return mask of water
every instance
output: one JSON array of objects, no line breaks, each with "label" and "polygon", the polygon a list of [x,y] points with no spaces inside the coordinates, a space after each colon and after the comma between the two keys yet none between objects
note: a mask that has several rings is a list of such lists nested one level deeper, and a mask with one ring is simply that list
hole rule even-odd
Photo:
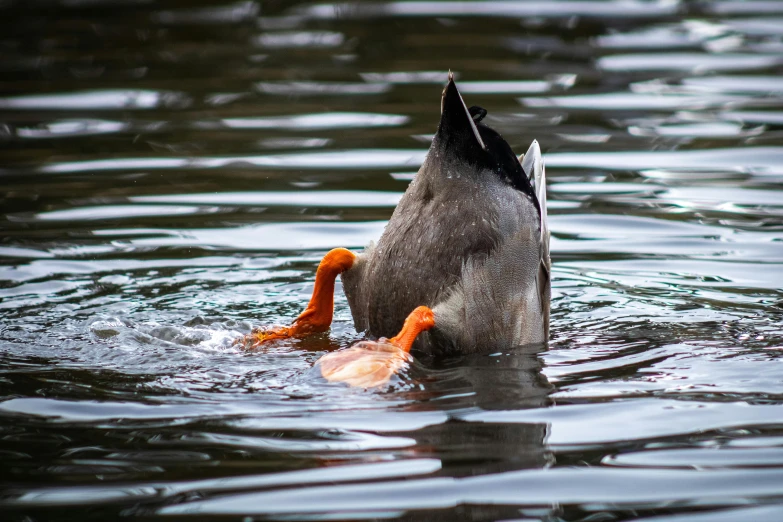
[{"label": "water", "polygon": [[[309,520],[361,519],[728,522],[783,520],[783,4],[777,2],[631,2],[391,2],[354,5],[194,1],[0,1],[0,180],[2,203],[0,258],[0,518],[7,520],[165,519],[189,513],[201,518]],[[418,357],[414,366],[381,390],[363,391],[326,383],[310,370],[317,357],[360,340],[339,287],[332,332],[247,353],[231,343],[254,326],[289,322],[308,301],[319,256],[332,247],[360,248],[377,237],[423,157],[438,119],[440,93],[450,68],[468,102],[488,108],[487,120],[521,153],[537,138],[547,160],[553,261],[552,336],[549,346],[447,359]]]}]

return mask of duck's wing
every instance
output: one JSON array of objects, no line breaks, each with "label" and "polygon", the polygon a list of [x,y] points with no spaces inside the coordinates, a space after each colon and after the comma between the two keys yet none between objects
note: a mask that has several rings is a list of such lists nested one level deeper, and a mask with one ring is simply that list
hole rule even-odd
[{"label": "duck's wing", "polygon": [[546,186],[544,164],[538,144],[535,140],[521,162],[534,187],[539,208],[521,191],[508,191],[503,193],[503,208],[507,209],[508,229],[514,231],[503,238],[489,255],[472,257],[464,263],[460,279],[444,299],[434,307],[436,330],[423,335],[436,345],[448,340],[455,344],[462,353],[473,350],[478,352],[490,349],[506,349],[525,344],[546,342],[549,332],[550,269],[549,236],[546,209]]},{"label": "duck's wing", "polygon": [[424,334],[425,338],[432,336],[433,345],[443,345],[443,351],[457,350],[461,353],[482,352],[489,350],[502,350],[525,344],[542,342],[546,340],[541,298],[537,282],[540,260],[538,226],[532,227],[519,227],[512,235],[506,236],[493,252],[486,256],[473,256],[464,263],[459,281],[451,288],[445,299],[432,308],[435,314],[435,330]]},{"label": "duck's wing", "polygon": [[523,168],[530,181],[539,204],[540,212],[540,234],[541,256],[537,280],[542,311],[546,328],[546,335],[548,339],[550,310],[551,288],[550,234],[548,224],[546,183],[545,166],[538,142],[534,139],[525,155],[520,159]]}]

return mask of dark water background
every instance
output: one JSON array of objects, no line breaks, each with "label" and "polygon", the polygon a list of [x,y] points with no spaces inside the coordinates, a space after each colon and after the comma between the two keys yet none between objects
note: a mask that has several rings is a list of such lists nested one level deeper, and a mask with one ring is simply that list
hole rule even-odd
[{"label": "dark water background", "polygon": [[[345,519],[612,521],[780,521],[783,512],[783,2],[598,1],[365,3],[356,5],[256,2],[121,0],[2,0],[0,12],[0,520],[61,520],[168,519],[181,514],[230,519],[341,520]],[[360,248],[379,234],[428,147],[438,119],[440,94],[448,69],[454,70],[466,101],[489,109],[487,120],[521,153],[536,138],[544,151],[548,174],[553,263],[552,338],[548,348],[436,360],[424,359],[386,390],[364,391],[326,384],[307,370],[320,355],[359,340],[340,289],[332,333],[247,354],[230,343],[254,325],[289,322],[308,301],[319,256],[334,246]]]}]

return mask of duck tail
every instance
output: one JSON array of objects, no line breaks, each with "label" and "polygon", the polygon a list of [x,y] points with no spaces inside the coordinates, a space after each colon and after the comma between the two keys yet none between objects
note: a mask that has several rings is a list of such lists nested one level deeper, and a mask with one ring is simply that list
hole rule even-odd
[{"label": "duck tail", "polygon": [[540,221],[542,253],[542,262],[546,263],[547,268],[551,265],[549,245],[550,243],[550,235],[548,225],[545,166],[537,140],[533,140],[527,152],[520,157],[520,162],[525,173],[528,177],[539,205],[540,215]]},{"label": "duck tail", "polygon": [[537,283],[541,305],[542,313],[546,327],[546,334],[548,338],[551,290],[551,268],[550,245],[550,233],[548,223],[545,164],[543,160],[538,142],[534,140],[527,151],[520,159],[523,169],[528,176],[539,204],[540,216],[540,232],[541,258],[537,278]]}]

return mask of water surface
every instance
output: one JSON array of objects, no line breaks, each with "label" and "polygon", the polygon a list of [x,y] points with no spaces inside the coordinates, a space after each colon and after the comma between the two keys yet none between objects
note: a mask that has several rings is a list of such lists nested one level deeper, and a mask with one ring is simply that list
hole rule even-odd
[{"label": "water surface", "polygon": [[[12,520],[85,520],[197,518],[323,520],[349,519],[735,522],[783,520],[783,4],[730,1],[369,2],[358,4],[191,1],[0,1],[0,195],[2,199],[0,257],[0,518]],[[384,389],[364,391],[326,383],[310,370],[317,357],[360,340],[339,287],[331,333],[246,353],[232,342],[256,325],[288,322],[306,306],[319,257],[335,246],[359,249],[378,236],[423,159],[439,116],[439,98],[448,70],[454,71],[467,102],[488,108],[487,120],[521,153],[537,138],[547,163],[553,265],[552,332],[550,345],[442,360],[419,356],[415,365]]]}]

